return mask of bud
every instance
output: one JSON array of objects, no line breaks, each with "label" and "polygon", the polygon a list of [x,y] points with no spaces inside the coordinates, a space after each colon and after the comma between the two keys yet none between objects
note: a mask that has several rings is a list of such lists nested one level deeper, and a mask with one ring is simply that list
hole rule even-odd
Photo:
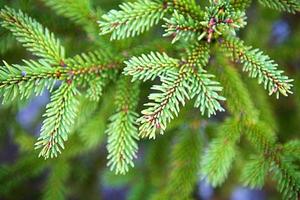
[{"label": "bud", "polygon": [[229,19],[227,19],[226,18],[225,23],[231,24],[229,23],[233,23],[233,21],[230,17]]}]

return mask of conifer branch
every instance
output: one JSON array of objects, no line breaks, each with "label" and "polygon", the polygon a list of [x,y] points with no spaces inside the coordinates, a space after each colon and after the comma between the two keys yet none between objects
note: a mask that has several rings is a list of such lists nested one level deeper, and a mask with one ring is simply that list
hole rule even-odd
[{"label": "conifer branch", "polygon": [[193,130],[186,130],[181,132],[176,143],[173,148],[171,155],[171,159],[170,174],[165,187],[153,200],[166,199],[180,200],[185,199],[189,199],[193,191],[195,185],[197,181],[197,175],[200,168],[200,153],[202,148],[202,144],[200,135],[197,131]]},{"label": "conifer branch", "polygon": [[[136,142],[139,138],[138,137],[138,131],[136,121],[138,115],[135,111],[137,105],[139,93],[139,85],[137,82],[133,83],[130,82],[129,78],[122,77],[119,81],[117,90],[116,99],[117,112],[110,118],[110,123],[107,130],[108,138],[107,151],[108,149],[108,162],[107,164],[111,169],[117,173],[124,174],[129,170],[129,166],[134,167],[133,159],[136,158],[136,155],[138,147]],[[130,88],[130,90],[127,89]]]},{"label": "conifer branch", "polygon": [[195,0],[167,0],[168,4],[168,6],[179,12],[181,14],[185,16],[188,16],[194,19],[195,20],[202,20],[204,16],[204,12],[201,9],[199,5],[198,6]]},{"label": "conifer branch", "polygon": [[51,171],[48,179],[44,189],[43,200],[52,200],[54,199],[59,200],[63,200],[65,199],[67,190],[66,185],[66,181],[68,178],[70,174],[70,169],[71,171],[69,164],[66,160],[59,160],[51,166]]},{"label": "conifer branch", "polygon": [[288,141],[285,145],[284,143],[283,149],[282,151],[284,155],[292,158],[300,160],[300,156],[299,158],[300,152],[300,140],[293,140],[289,142]]},{"label": "conifer branch", "polygon": [[259,0],[259,2],[263,5],[267,7],[281,11],[285,11],[293,13],[298,12],[300,11],[300,2],[297,0]]},{"label": "conifer branch", "polygon": [[209,117],[216,114],[216,111],[224,111],[224,110],[218,101],[225,101],[226,99],[218,94],[223,88],[221,87],[219,82],[211,80],[215,75],[207,74],[206,71],[202,68],[206,66],[209,60],[209,46],[201,43],[196,45],[192,49],[188,54],[187,60],[185,64],[188,69],[191,69],[191,74],[189,77],[191,88],[190,94],[191,98],[196,97],[195,103],[195,107],[199,107],[202,115],[207,111]]},{"label": "conifer branch", "polygon": [[84,53],[77,55],[72,58],[68,58],[64,64],[64,70],[67,74],[69,79],[73,80],[79,84],[87,87],[87,96],[92,100],[99,100],[100,96],[102,95],[102,91],[109,81],[116,77],[120,63],[118,60],[112,61],[111,57],[105,54],[98,51]]},{"label": "conifer branch", "polygon": [[76,23],[88,29],[92,27],[89,26],[93,25],[93,27],[96,27],[97,23],[98,16],[96,12],[92,7],[90,0],[43,0],[43,2],[57,12],[58,14],[70,19]]},{"label": "conifer branch", "polygon": [[227,36],[220,41],[221,47],[225,49],[225,53],[229,51],[229,55],[233,61],[237,61],[242,63],[244,67],[243,68],[244,71],[249,72],[249,76],[253,78],[258,78],[259,84],[264,83],[264,88],[268,90],[270,95],[275,93],[277,98],[279,98],[279,93],[284,94],[282,95],[286,96],[293,91],[291,91],[292,85],[291,83],[293,80],[284,75],[282,75],[283,71],[277,69],[278,65],[274,63],[274,61],[269,58],[269,56],[263,54],[260,50],[245,46],[243,42],[235,37]]},{"label": "conifer branch", "polygon": [[186,99],[190,99],[188,92],[189,88],[189,84],[187,80],[187,73],[183,70],[177,72],[168,72],[165,77],[161,77],[162,85],[155,85],[151,88],[161,93],[153,93],[149,95],[149,99],[153,102],[145,104],[148,108],[142,111],[143,116],[138,120],[141,124],[139,129],[141,138],[142,137],[156,138],[156,130],[160,130],[160,134],[163,134],[165,130],[168,123],[173,119],[175,114],[177,116],[180,110],[180,105],[185,105]]},{"label": "conifer branch", "polygon": [[111,40],[119,39],[123,39],[128,37],[132,37],[140,34],[146,31],[151,27],[157,24],[164,15],[167,10],[167,6],[164,1],[158,0],[151,1],[149,0],[138,0],[137,2],[131,3],[130,2],[121,4],[120,7],[121,10],[117,11],[118,10],[112,10],[108,13],[102,16],[103,21],[99,21],[101,31],[101,35],[107,34],[112,32]]},{"label": "conifer branch", "polygon": [[87,89],[86,96],[91,100],[95,101],[99,101],[102,94],[104,88],[107,84],[109,81],[109,76],[108,78],[104,72],[102,75],[96,78],[89,81],[89,88]]},{"label": "conifer branch", "polygon": [[300,189],[300,178],[299,173],[295,171],[294,164],[287,160],[283,157],[282,146],[275,143],[275,139],[273,135],[271,130],[264,126],[266,125],[259,123],[261,124],[249,124],[245,127],[247,139],[251,142],[254,147],[259,150],[259,151],[264,157],[270,167],[269,169],[272,174],[276,176],[272,177],[276,180],[279,192],[282,194],[284,199],[296,199],[299,197]]},{"label": "conifer branch", "polygon": [[51,102],[47,105],[47,109],[44,115],[46,118],[43,123],[40,136],[36,144],[36,149],[41,149],[39,156],[42,156],[46,158],[51,157],[55,157],[62,151],[59,149],[64,149],[64,141],[66,141],[74,123],[77,113],[78,100],[76,99],[76,95],[79,95],[77,90],[72,83],[68,84],[64,83],[53,94],[51,98]]},{"label": "conifer branch", "polygon": [[238,119],[232,119],[227,121],[219,127],[218,132],[218,137],[211,141],[207,151],[203,156],[201,165],[202,173],[202,177],[208,181],[214,186],[217,186],[223,183],[227,177],[231,168],[234,159],[236,155],[236,143],[239,141],[241,134],[239,123],[240,123]]},{"label": "conifer branch", "polygon": [[224,86],[222,91],[222,95],[226,97],[226,107],[229,112],[235,117],[243,117],[247,121],[256,121],[258,118],[258,114],[256,109],[251,99],[251,97],[240,75],[236,69],[232,67],[230,63],[221,55],[215,57],[215,63],[212,63],[212,67],[210,68],[210,72],[216,75],[222,86]]},{"label": "conifer branch", "polygon": [[23,60],[24,65],[10,65],[4,62],[4,66],[0,68],[0,94],[3,98],[3,103],[10,102],[17,98],[21,99],[30,97],[34,94],[39,95],[46,89],[52,91],[57,78],[57,70],[51,66],[43,60],[36,61],[30,60],[29,61]]},{"label": "conifer branch", "polygon": [[293,163],[281,160],[282,161],[274,161],[272,162],[273,166],[272,171],[273,172],[275,176],[273,178],[277,181],[277,185],[278,191],[282,194],[283,198],[283,199],[292,200],[296,200],[299,198],[300,194],[300,178],[299,167],[295,166]]},{"label": "conifer branch", "polygon": [[268,173],[270,166],[269,162],[266,160],[264,156],[253,156],[249,162],[247,162],[243,170],[241,178],[241,182],[246,186],[253,188],[261,188],[264,186],[266,177]]},{"label": "conifer branch", "polygon": [[253,0],[230,0],[230,3],[234,9],[244,10],[248,8],[250,5],[252,1]]},{"label": "conifer branch", "polygon": [[153,80],[157,77],[165,76],[168,71],[178,71],[179,67],[179,60],[169,57],[166,53],[152,52],[151,53],[147,55],[143,54],[139,57],[132,57],[129,61],[125,61],[126,66],[123,73],[126,75],[130,75],[133,77],[133,81],[138,80],[146,81],[147,80]]},{"label": "conifer branch", "polygon": [[64,59],[65,54],[64,49],[60,44],[59,40],[55,38],[54,34],[50,32],[47,28],[45,28],[40,24],[36,21],[21,11],[16,11],[8,7],[0,10],[0,17],[2,20],[1,25],[11,31],[20,43],[35,55],[46,60],[51,64],[55,64],[60,63],[60,61]]},{"label": "conifer branch", "polygon": [[205,73],[207,72],[202,67],[208,63],[209,53],[208,46],[201,44],[197,44],[187,56],[187,58],[181,61],[171,58],[164,54],[164,55],[152,53],[148,56],[144,55],[140,57],[135,57],[127,62],[126,62],[125,74],[133,75],[134,79],[139,79],[143,80],[154,79],[157,75],[161,78],[162,85],[156,85],[151,88],[161,92],[159,93],[150,94],[149,98],[153,102],[145,104],[148,108],[142,111],[143,116],[138,120],[141,124],[140,129],[139,128],[141,137],[155,138],[156,134],[156,130],[160,130],[160,134],[163,134],[167,125],[180,111],[180,105],[185,105],[185,101],[196,96],[195,107],[199,107],[202,114],[207,110],[209,116],[216,113],[216,111],[223,111],[223,109],[218,101],[226,100],[217,94],[222,88],[220,87],[218,82],[210,80],[213,76]]},{"label": "conifer branch", "polygon": [[0,39],[1,37],[0,44],[0,55],[3,55],[5,53],[13,47],[14,47],[15,43],[16,43],[14,37],[7,31],[0,30]]},{"label": "conifer branch", "polygon": [[166,29],[165,31],[166,33],[162,36],[167,37],[172,36],[172,43],[174,43],[180,39],[182,38],[185,40],[197,39],[200,40],[204,37],[206,33],[205,26],[201,26],[203,25],[198,21],[194,20],[193,18],[189,16],[185,17],[184,15],[180,14],[175,10],[171,18],[170,19],[166,18],[164,18],[166,24],[162,26]]}]

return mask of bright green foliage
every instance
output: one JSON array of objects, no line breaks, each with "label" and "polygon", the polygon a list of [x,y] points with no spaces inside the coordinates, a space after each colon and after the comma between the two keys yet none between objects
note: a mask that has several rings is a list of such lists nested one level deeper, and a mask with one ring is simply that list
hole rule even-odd
[{"label": "bright green foliage", "polygon": [[179,114],[180,106],[184,106],[187,100],[195,97],[195,107],[199,107],[202,114],[204,114],[207,110],[208,116],[216,114],[216,110],[223,111],[223,109],[218,101],[226,100],[217,93],[222,90],[218,82],[210,80],[213,76],[205,73],[207,72],[202,68],[207,64],[209,56],[209,51],[207,45],[199,44],[191,48],[186,57],[180,61],[177,59],[171,58],[165,54],[153,53],[139,57],[134,57],[130,60],[126,62],[127,66],[124,70],[124,74],[132,75],[134,79],[147,80],[153,80],[155,76],[159,76],[162,83],[161,85],[155,85],[151,88],[161,93],[153,93],[149,95],[149,98],[152,102],[145,104],[148,108],[142,111],[143,117],[139,118],[140,125],[140,135],[143,137],[156,138],[156,130],[160,130],[160,134],[163,134],[167,125],[173,118]]},{"label": "bright green foliage", "polygon": [[182,39],[187,40],[195,39],[201,40],[205,35],[206,34],[203,29],[205,28],[205,27],[191,17],[189,16],[185,17],[184,15],[180,14],[175,10],[174,13],[170,19],[166,18],[165,17],[166,24],[162,26],[166,29],[165,31],[166,33],[162,36],[169,37],[167,36],[172,36],[173,37],[172,42],[173,43],[182,38]]},{"label": "bright green foliage", "polygon": [[[282,123],[277,125],[264,89],[273,94],[286,96],[292,93],[292,80],[283,74],[272,59],[261,51],[245,45],[243,41],[237,37],[239,29],[246,27],[246,9],[250,6],[251,0],[211,0],[207,1],[185,0],[148,0],[124,1],[118,10],[111,10],[100,19],[99,15],[103,9],[98,7],[102,2],[86,0],[42,0],[45,4],[53,9],[56,13],[69,19],[84,29],[89,35],[73,33],[78,30],[67,31],[56,21],[52,25],[63,40],[66,49],[78,55],[65,57],[64,49],[54,34],[26,14],[6,7],[0,11],[1,24],[17,38],[37,59],[29,57],[20,64],[10,64],[4,61],[4,66],[0,70],[0,95],[4,103],[30,98],[35,95],[40,95],[47,89],[52,96],[47,106],[41,133],[35,147],[41,150],[39,155],[48,158],[56,157],[64,149],[65,141],[69,140],[64,154],[53,162],[40,160],[44,165],[36,167],[30,162],[18,171],[26,170],[32,164],[34,170],[39,170],[49,163],[50,171],[44,195],[45,199],[68,199],[67,186],[75,186],[71,181],[67,183],[69,176],[86,164],[93,166],[91,171],[85,169],[75,179],[83,185],[90,187],[89,177],[96,177],[95,184],[99,182],[99,169],[127,175],[110,177],[124,180],[130,186],[138,181],[132,188],[131,199],[191,199],[200,173],[201,177],[214,186],[222,185],[229,175],[240,176],[240,180],[246,187],[261,188],[268,180],[268,175],[274,179],[284,199],[297,199],[300,191],[299,174],[297,167],[299,160],[299,141],[295,140],[281,144],[282,136],[278,142],[274,131],[281,130]],[[294,0],[258,0],[264,4],[275,9],[293,12],[299,11],[299,3]],[[17,137],[15,142],[22,143],[20,149],[22,153],[29,152],[35,138],[24,134],[27,138]],[[103,151],[98,150],[105,137],[107,133],[107,165],[109,169],[102,169],[103,162],[99,158],[105,156]],[[263,84],[264,88],[240,75],[237,69],[239,63],[243,64],[243,70]],[[11,188],[8,174],[13,173],[15,169],[1,168],[0,179],[8,184],[7,192]],[[139,141],[139,137],[156,139],[158,133],[164,134],[167,130],[174,133],[168,134],[155,143]],[[100,28],[100,35],[111,34],[110,40],[118,40],[140,35],[140,37],[126,41],[117,41],[109,43],[105,37],[100,38],[98,24]],[[136,165],[138,142],[141,143],[147,155],[142,154]],[[162,19],[162,29],[141,35],[159,23]],[[81,159],[77,159],[78,155],[89,154],[83,164]],[[157,39],[157,35],[162,34],[170,39]],[[207,151],[201,152],[202,144],[207,144]],[[240,159],[241,155],[249,158],[248,153],[252,153],[250,159]],[[228,188],[237,183],[228,180]],[[72,159],[79,162],[74,165],[69,165]],[[239,168],[241,174],[229,171]],[[26,179],[21,176],[16,185]],[[135,165],[137,171],[128,170]],[[212,118],[206,121],[204,114]],[[281,63],[280,57],[272,56]],[[226,110],[222,115],[212,116]],[[90,49],[90,53],[83,53],[86,49]],[[148,93],[149,84],[152,90]],[[136,113],[141,110],[142,116]]]},{"label": "bright green foliage", "polygon": [[288,12],[295,13],[296,11],[300,11],[300,2],[297,0],[264,0],[259,0],[259,2],[263,4],[263,5],[271,8],[274,9],[282,11],[286,11]]},{"label": "bright green foliage", "polygon": [[270,129],[265,124],[262,123],[258,124],[249,124],[246,128],[246,134],[247,138],[252,144],[254,146],[258,149],[261,155],[263,155],[266,163],[265,164],[269,166],[269,170],[275,180],[276,180],[279,192],[282,193],[284,199],[297,199],[299,194],[300,189],[299,174],[296,170],[297,169],[292,162],[289,161],[284,158],[281,151],[282,147],[275,144],[275,139]]},{"label": "bright green foliage", "polygon": [[1,91],[0,93],[3,98],[3,102],[10,102],[16,98],[30,98],[33,94],[40,95],[46,88],[51,92],[54,86],[57,81],[62,81],[60,88],[54,92],[50,102],[47,107],[46,116],[39,140],[36,145],[37,149],[42,148],[40,155],[46,158],[56,156],[64,146],[63,142],[67,140],[68,135],[71,130],[77,115],[77,108],[78,102],[75,96],[79,95],[76,85],[80,85],[87,88],[87,96],[93,100],[99,100],[99,97],[102,93],[103,88],[114,75],[116,71],[114,70],[117,66],[118,61],[112,61],[108,55],[96,51],[85,54],[78,55],[72,58],[65,59],[63,47],[60,46],[59,42],[49,30],[43,27],[34,20],[21,12],[17,12],[9,8],[6,8],[0,11],[0,16],[3,20],[2,25],[12,31],[19,41],[26,47],[36,55],[42,58],[36,61],[32,60],[23,60],[24,65],[10,65],[4,62],[5,66],[0,70],[0,85]]},{"label": "bright green foliage", "polygon": [[200,109],[202,115],[207,111],[209,117],[216,114],[216,111],[224,111],[224,110],[218,101],[225,101],[225,98],[218,94],[223,89],[217,81],[213,81],[214,75],[208,74],[206,72],[203,68],[208,64],[209,58],[209,47],[206,45],[201,43],[192,47],[188,53],[188,57],[186,61],[184,59],[184,67],[192,70],[189,77],[191,87],[190,94],[191,98],[197,97],[196,98],[194,106]]},{"label": "bright green foliage", "polygon": [[40,152],[39,156],[42,156],[46,158],[51,157],[55,157],[61,152],[60,148],[64,149],[64,143],[68,138],[68,133],[72,130],[70,130],[75,121],[76,116],[77,114],[77,110],[78,102],[75,95],[78,95],[78,91],[70,84],[63,84],[59,89],[54,92],[51,98],[51,102],[47,105],[47,109],[45,115],[46,119],[44,120],[43,125],[41,130],[41,134],[36,145],[36,149],[42,148],[41,152]]},{"label": "bright green foliage", "polygon": [[274,179],[275,178],[277,182],[277,187],[279,191],[282,195],[284,200],[285,199],[297,199],[299,198],[300,190],[300,181],[299,167],[294,164],[289,162],[285,160],[284,163],[279,163],[273,162],[273,167],[272,171],[275,175]]},{"label": "bright green foliage", "polygon": [[0,68],[0,81],[1,95],[3,98],[3,103],[5,103],[14,100],[16,97],[21,99],[30,97],[34,94],[39,95],[43,92],[45,88],[52,91],[53,87],[56,82],[56,69],[50,66],[45,60],[41,60],[37,61],[31,60],[28,61],[24,60],[24,65],[10,65],[4,62],[4,66]]},{"label": "bright green foliage", "polygon": [[132,37],[140,34],[146,31],[151,27],[159,22],[159,20],[163,17],[167,7],[166,7],[162,1],[158,0],[153,1],[147,0],[140,0],[133,3],[125,3],[120,6],[120,11],[115,10],[111,10],[108,14],[103,15],[102,17],[104,21],[99,21],[100,28],[101,30],[101,34],[106,34],[112,32],[111,39],[112,40],[118,39],[122,39],[128,37]]},{"label": "bright green foliage", "polygon": [[283,152],[286,156],[290,156],[296,159],[300,160],[300,156],[299,158],[300,152],[300,141],[298,140],[293,140],[289,142],[285,144],[284,144],[283,148]]},{"label": "bright green foliage", "polygon": [[91,2],[88,0],[43,0],[47,6],[48,6],[54,9],[58,14],[70,19],[76,23],[84,27],[89,31],[90,31],[91,25],[92,23],[96,24],[96,23],[98,19],[98,14],[92,9]]},{"label": "bright green foliage", "polygon": [[235,119],[227,121],[219,127],[219,133],[218,137],[211,142],[209,147],[207,151],[203,156],[201,166],[202,176],[214,186],[218,186],[224,182],[228,175],[234,159],[236,155],[236,145],[241,135],[239,124],[239,120]]},{"label": "bright green foliage", "polygon": [[118,66],[118,62],[110,60],[110,56],[104,53],[97,51],[93,51],[95,52],[84,53],[77,55],[72,58],[67,59],[65,63],[65,67],[68,71],[68,75],[72,78],[73,81],[78,82],[78,84],[88,87],[87,92],[87,97],[93,100],[98,101],[102,93],[103,89],[111,79],[115,78],[116,70],[115,70]]},{"label": "bright green foliage", "polygon": [[47,60],[50,64],[58,64],[63,59],[65,55],[64,48],[60,44],[59,40],[55,38],[53,33],[50,32],[47,28],[43,28],[42,25],[30,17],[20,11],[18,12],[7,7],[1,10],[0,14],[0,18],[4,20],[1,25],[11,31],[17,39],[25,47],[35,55],[39,57]]},{"label": "bright green foliage", "polygon": [[252,0],[230,0],[230,4],[231,4],[233,8],[241,10],[244,10],[250,6]]},{"label": "bright green foliage", "polygon": [[[246,25],[245,18],[245,13],[238,10],[234,10],[229,3],[219,3],[216,5],[206,8],[206,12],[203,20],[200,21],[189,16],[185,16],[175,11],[171,19],[165,18],[166,24],[162,27],[166,28],[166,32],[164,36],[173,36],[172,44],[181,38],[185,40],[195,39],[200,40],[207,36],[207,41],[211,42],[212,38],[221,35],[225,32],[229,32],[235,33],[235,29],[236,30],[245,26]],[[219,10],[226,8],[227,13]]]},{"label": "bright green foliage", "polygon": [[226,104],[227,104],[226,108],[233,116],[238,117],[243,117],[248,121],[257,120],[257,112],[254,106],[248,91],[244,83],[243,82],[241,77],[237,70],[229,65],[227,60],[219,56],[216,58],[216,62],[211,69],[211,72],[217,76],[219,81],[225,87],[222,91],[222,95],[227,97]]},{"label": "bright green foliage", "polygon": [[189,16],[193,18],[194,19],[202,20],[204,16],[204,12],[202,11],[200,6],[197,4],[195,0],[168,0],[165,2],[168,2],[168,6],[172,8],[170,9],[176,10],[180,13],[184,15],[185,16]]},{"label": "bright green foliage", "polygon": [[258,158],[255,156],[248,162],[243,170],[243,173],[241,177],[241,182],[242,180],[243,184],[252,188],[262,188],[264,185],[267,174],[268,173],[269,165],[268,161],[262,156],[261,156]]},{"label": "bright green foliage", "polygon": [[65,197],[67,190],[67,186],[66,181],[69,177],[70,171],[70,167],[67,162],[66,160],[58,160],[52,167],[49,177],[44,189],[45,191],[44,195],[42,199],[45,200],[51,200],[55,199],[58,200],[62,200],[66,199]]},{"label": "bright green foliage", "polygon": [[172,163],[171,164],[169,177],[165,187],[154,199],[168,199],[181,200],[190,199],[192,194],[193,188],[197,180],[197,176],[200,166],[200,153],[202,148],[202,144],[200,135],[197,131],[189,129],[187,132],[185,131],[180,134],[176,141],[176,145],[174,145],[171,156]]},{"label": "bright green foliage", "polygon": [[185,105],[186,99],[189,99],[188,91],[189,89],[189,84],[187,80],[187,74],[184,70],[177,72],[168,72],[165,76],[161,77],[162,85],[155,85],[150,89],[157,91],[157,93],[153,93],[149,95],[149,100],[153,102],[145,104],[148,108],[142,111],[143,116],[138,120],[141,124],[140,129],[139,127],[141,137],[156,138],[156,130],[160,130],[160,134],[163,134],[165,130],[167,125],[174,116],[175,115],[177,116],[180,110],[180,105]]},{"label": "bright green foliage", "polygon": [[[110,123],[107,130],[108,138],[108,143],[107,147],[108,153],[108,166],[118,174],[119,173],[124,174],[129,170],[129,166],[134,167],[133,160],[136,156],[137,150],[138,149],[137,145],[136,140],[138,140],[138,130],[136,127],[136,121],[138,114],[134,110],[137,105],[137,101],[139,93],[139,84],[135,83],[131,83],[128,78],[123,78],[119,80],[118,85],[116,97],[116,101],[117,111],[110,119]],[[130,89],[128,92],[128,87]]]},{"label": "bright green foliage", "polygon": [[179,60],[170,57],[165,53],[159,54],[161,53],[155,52],[157,53],[151,52],[150,54],[146,55],[144,54],[139,57],[132,57],[129,61],[125,61],[125,64],[128,66],[124,68],[124,74],[127,75],[131,75],[133,81],[138,80],[144,80],[142,81],[150,80],[154,80],[156,77],[161,76],[166,76],[166,75],[168,71],[172,71],[176,72],[176,68],[180,67],[179,66]]},{"label": "bright green foliage", "polygon": [[232,60],[237,61],[242,63],[244,67],[243,68],[244,71],[249,72],[249,76],[253,78],[258,78],[259,84],[263,84],[265,89],[268,90],[270,95],[275,93],[278,99],[280,93],[286,96],[290,93],[292,93],[291,89],[292,85],[290,82],[294,81],[283,75],[282,76],[283,71],[277,69],[277,64],[266,55],[263,54],[260,50],[245,46],[242,41],[235,37],[230,37],[226,36],[224,40],[221,40],[221,45],[225,50],[226,52],[230,52],[229,54]]}]

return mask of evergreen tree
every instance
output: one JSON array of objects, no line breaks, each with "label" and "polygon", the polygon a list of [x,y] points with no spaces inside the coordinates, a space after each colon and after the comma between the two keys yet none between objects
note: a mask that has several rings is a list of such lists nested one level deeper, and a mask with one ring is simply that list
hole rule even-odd
[{"label": "evergreen tree", "polygon": [[[50,168],[42,197],[46,199],[64,199],[72,193],[68,184],[76,170],[81,170],[78,184],[86,184],[89,176],[94,176],[93,172],[85,172],[80,165],[73,166],[78,156],[88,157],[91,152],[97,152],[102,143],[106,144],[108,169],[119,175],[106,174],[114,179],[125,179],[126,184],[133,184],[129,199],[192,199],[198,179],[205,180],[215,187],[223,185],[225,181],[242,184],[251,188],[263,188],[272,178],[276,183],[276,187],[283,199],[298,199],[300,195],[300,173],[299,168],[300,143],[296,136],[286,137],[281,134],[279,119],[274,118],[273,102],[280,98],[294,99],[296,108],[300,107],[297,91],[300,76],[295,72],[295,81],[287,75],[291,70],[274,62],[277,58],[275,50],[270,50],[271,57],[266,52],[252,46],[246,35],[257,31],[253,26],[247,29],[247,10],[269,9],[298,15],[300,10],[300,2],[296,0],[260,0],[256,3],[249,0],[212,0],[200,2],[193,0],[142,0],[119,2],[119,8],[107,12],[100,9],[101,4],[88,0],[42,0],[43,8],[51,14],[55,13],[71,21],[58,21],[62,18],[37,20],[42,12],[26,7],[26,2],[12,3],[5,1],[0,11],[1,31],[0,52],[4,59],[0,72],[0,95],[5,108],[14,110],[37,96],[51,94],[50,101],[46,106],[39,138],[26,134],[16,124],[14,140],[19,145],[21,158],[12,166],[4,165],[0,168],[1,195],[9,197],[13,189],[24,182],[26,178],[39,175],[46,168]],[[286,51],[294,49],[286,58],[291,55],[299,56],[299,27],[295,26],[295,35]],[[20,61],[9,56],[20,49],[14,38],[31,54],[19,53]],[[93,166],[102,166],[99,157],[94,155],[90,161]],[[9,180],[13,173],[23,173],[17,180]],[[146,149],[146,158],[139,152],[140,146]],[[43,20],[49,24],[50,29],[43,25]],[[231,173],[238,173],[237,177],[232,177]],[[32,1],[28,4],[39,4]],[[73,188],[81,186],[74,184]]]}]

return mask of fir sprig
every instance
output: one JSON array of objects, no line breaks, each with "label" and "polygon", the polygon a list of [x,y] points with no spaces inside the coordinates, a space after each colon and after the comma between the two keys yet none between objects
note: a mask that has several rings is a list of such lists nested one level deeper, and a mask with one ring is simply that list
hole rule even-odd
[{"label": "fir sprig", "polygon": [[226,99],[217,94],[223,89],[219,85],[219,83],[210,79],[214,76],[205,73],[207,72],[202,67],[208,63],[209,54],[208,47],[202,44],[200,44],[195,46],[182,61],[170,57],[165,54],[164,55],[152,53],[148,56],[144,55],[140,57],[134,57],[130,60],[126,62],[127,66],[124,70],[124,74],[133,75],[134,79],[146,80],[151,79],[153,80],[156,76],[160,77],[162,84],[153,86],[152,88],[160,93],[153,93],[149,95],[150,103],[144,104],[149,107],[142,111],[143,116],[138,120],[141,124],[140,129],[140,133],[141,137],[156,138],[156,130],[159,130],[160,134],[163,134],[168,124],[173,118],[179,114],[180,107],[185,105],[186,101],[192,98],[196,97],[195,107],[199,107],[202,114],[203,114],[207,111],[208,115],[216,114],[216,111],[224,111],[219,102]]},{"label": "fir sprig", "polygon": [[103,21],[99,21],[100,28],[101,30],[101,34],[106,34],[112,32],[111,40],[118,39],[122,39],[128,37],[132,37],[140,34],[147,30],[154,25],[157,24],[167,10],[167,7],[165,3],[159,0],[152,1],[148,0],[139,0],[136,2],[130,3],[124,3],[120,5],[120,11],[112,10],[108,13],[102,16]]},{"label": "fir sprig", "polygon": [[50,32],[47,28],[45,28],[39,23],[21,11],[16,11],[8,7],[6,7],[0,11],[0,17],[2,20],[1,25],[11,31],[20,43],[35,55],[39,57],[47,60],[50,64],[55,64],[60,63],[60,61],[64,59],[65,55],[64,48],[60,45],[60,41],[55,38],[54,34]]},{"label": "fir sprig", "polygon": [[[138,147],[136,142],[139,138],[138,137],[138,130],[136,121],[138,117],[138,115],[135,111],[137,105],[139,93],[139,85],[137,82],[131,83],[129,78],[123,77],[118,81],[118,85],[116,97],[116,107],[117,105],[116,113],[110,117],[110,123],[106,131],[108,135],[108,142],[107,146],[108,154],[108,165],[111,169],[117,173],[124,174],[128,171],[130,166],[134,167],[133,160],[136,156]],[[127,89],[130,88],[130,90]]]},{"label": "fir sprig", "polygon": [[56,69],[43,60],[36,61],[32,60],[28,61],[24,60],[24,65],[10,65],[4,61],[4,66],[0,70],[0,87],[1,91],[0,94],[3,98],[3,103],[10,102],[17,98],[21,99],[26,98],[26,99],[30,97],[34,94],[39,95],[47,88],[51,92],[56,82],[57,77],[57,73]]},{"label": "fir sprig", "polygon": [[203,156],[201,165],[202,177],[209,181],[213,186],[217,186],[223,183],[227,177],[229,173],[234,159],[236,155],[237,150],[236,149],[236,145],[239,140],[241,136],[240,126],[239,125],[240,121],[237,119],[230,119],[232,120],[227,120],[224,124],[219,127],[219,133],[218,137],[211,141],[210,145],[206,152]]},{"label": "fir sprig", "polygon": [[297,0],[264,0],[259,0],[260,3],[267,7],[281,11],[285,11],[289,12],[294,13],[297,11],[300,11],[300,2]]},{"label": "fir sprig", "polygon": [[61,151],[61,149],[64,149],[64,143],[68,138],[68,133],[70,133],[72,125],[74,124],[77,113],[78,100],[76,99],[76,95],[78,95],[78,92],[72,84],[68,84],[64,83],[66,84],[61,85],[59,89],[54,92],[51,98],[51,102],[47,105],[47,109],[44,115],[46,118],[43,123],[40,136],[36,144],[36,149],[42,149],[39,155],[46,158],[51,157],[56,157]]},{"label": "fir sprig", "polygon": [[270,95],[275,93],[278,99],[280,93],[286,96],[291,93],[292,84],[291,83],[293,80],[284,75],[282,70],[278,70],[277,67],[278,65],[266,55],[264,55],[261,51],[257,49],[253,49],[244,45],[243,41],[242,41],[236,37],[226,36],[225,38],[220,40],[221,48],[222,46],[225,50],[224,52],[228,54],[232,60],[243,63],[243,71],[249,72],[249,76],[253,78],[258,78],[259,84],[263,84],[265,89],[268,90]]}]

